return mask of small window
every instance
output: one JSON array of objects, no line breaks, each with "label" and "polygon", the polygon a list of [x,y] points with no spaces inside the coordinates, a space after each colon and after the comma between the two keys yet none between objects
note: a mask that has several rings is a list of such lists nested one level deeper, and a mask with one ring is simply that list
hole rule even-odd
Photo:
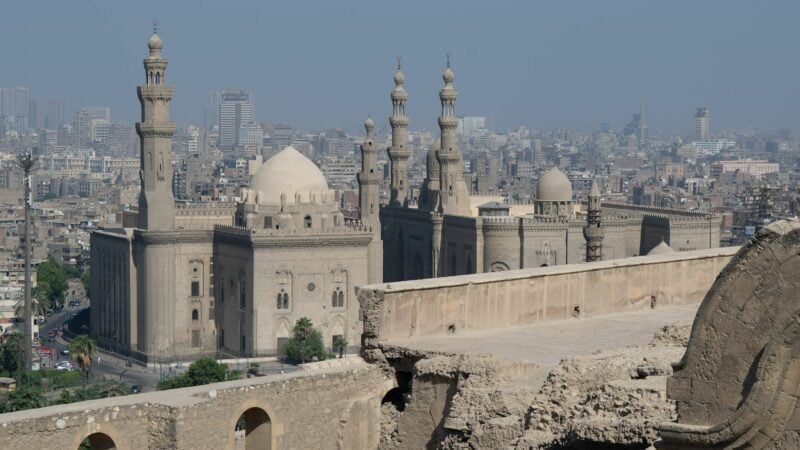
[{"label": "small window", "polygon": [[200,285],[199,281],[192,281],[191,284],[191,296],[194,297],[199,297],[200,295]]},{"label": "small window", "polygon": [[307,228],[311,228],[312,226],[312,221],[311,216],[307,215],[304,219],[304,227]]},{"label": "small window", "polygon": [[276,305],[277,309],[282,309],[280,310],[288,309],[289,307],[289,294],[284,290],[286,289],[281,289],[279,293],[277,295],[277,301]]},{"label": "small window", "polygon": [[192,320],[193,322],[197,322],[199,319],[199,313],[198,309],[193,309],[191,315]]},{"label": "small window", "polygon": [[243,276],[240,277],[239,286],[239,294],[240,306],[240,310],[245,310],[246,308],[246,284]]}]

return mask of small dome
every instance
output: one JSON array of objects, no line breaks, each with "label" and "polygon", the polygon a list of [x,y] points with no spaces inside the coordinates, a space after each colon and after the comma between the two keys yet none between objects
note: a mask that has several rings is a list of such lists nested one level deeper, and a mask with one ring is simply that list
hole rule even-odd
[{"label": "small dome", "polygon": [[537,200],[541,201],[568,202],[572,201],[573,193],[571,183],[567,176],[557,167],[553,167],[545,172],[538,180],[537,189]]},{"label": "small dome", "polygon": [[367,132],[368,133],[373,129],[375,124],[374,123],[373,119],[370,117],[365,121],[364,125],[365,129]]},{"label": "small dome", "polygon": [[443,73],[442,77],[445,83],[451,83],[454,79],[454,73],[450,67],[448,66]]},{"label": "small dome", "polygon": [[397,85],[401,85],[405,82],[405,78],[403,72],[398,68],[394,76],[394,81]]},{"label": "small dome", "polygon": [[153,33],[153,34],[148,41],[148,45],[149,49],[154,50],[158,50],[162,49],[163,45],[162,40],[158,34],[157,33]]},{"label": "small dome", "polygon": [[655,255],[659,255],[675,253],[675,250],[673,249],[663,240],[656,246],[650,250],[647,254],[647,256]]},{"label": "small dome", "polygon": [[318,202],[321,202],[323,193],[328,194],[329,188],[326,180],[320,169],[309,159],[290,146],[278,153],[265,162],[257,171],[252,178],[250,188],[256,192],[264,192],[260,203],[267,205],[280,205],[282,193],[286,198],[286,204],[296,204],[296,194],[300,195],[302,202],[309,202],[312,193],[316,196]]}]

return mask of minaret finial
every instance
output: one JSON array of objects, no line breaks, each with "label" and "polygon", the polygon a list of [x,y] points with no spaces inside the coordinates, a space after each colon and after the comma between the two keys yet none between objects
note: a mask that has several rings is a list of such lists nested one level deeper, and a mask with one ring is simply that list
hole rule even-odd
[{"label": "minaret finial", "polygon": [[401,70],[401,55],[398,54],[397,57],[397,70]]},{"label": "minaret finial", "polygon": [[153,34],[157,34],[158,22],[157,18],[156,20],[155,18],[153,21]]},{"label": "minaret finial", "polygon": [[450,68],[451,62],[451,52],[448,51],[446,55],[446,67],[449,68]]}]

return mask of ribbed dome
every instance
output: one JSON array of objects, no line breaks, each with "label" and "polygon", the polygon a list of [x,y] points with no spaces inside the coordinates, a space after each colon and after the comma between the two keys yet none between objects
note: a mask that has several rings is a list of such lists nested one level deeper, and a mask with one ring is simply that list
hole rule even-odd
[{"label": "ribbed dome", "polygon": [[543,201],[566,202],[572,201],[573,193],[571,183],[567,176],[557,167],[553,167],[545,172],[538,180],[537,189],[537,200]]},{"label": "ribbed dome", "polygon": [[655,255],[659,255],[675,253],[675,250],[670,247],[666,242],[662,240],[659,244],[650,250],[647,254],[647,256]]},{"label": "ribbed dome", "polygon": [[281,205],[281,194],[286,194],[286,204],[296,204],[295,194],[300,194],[302,203],[309,202],[312,193],[316,196],[317,202],[321,202],[323,193],[328,193],[329,189],[326,179],[318,167],[309,159],[293,148],[289,146],[266,161],[258,170],[253,177],[251,183],[251,189],[257,192],[263,192],[259,203],[267,205]]}]

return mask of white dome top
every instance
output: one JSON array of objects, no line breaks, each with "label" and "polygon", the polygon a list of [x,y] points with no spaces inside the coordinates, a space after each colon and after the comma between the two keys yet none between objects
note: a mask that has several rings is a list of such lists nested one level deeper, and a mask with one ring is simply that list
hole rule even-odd
[{"label": "white dome top", "polygon": [[543,201],[566,202],[572,201],[573,193],[571,183],[567,176],[557,167],[553,167],[545,172],[538,180],[537,189],[537,200]]},{"label": "white dome top", "polygon": [[162,40],[158,34],[154,32],[151,36],[148,41],[148,47],[152,50],[159,50],[163,48],[163,45]]},{"label": "white dome top", "polygon": [[675,253],[675,250],[670,247],[666,242],[662,240],[659,244],[650,250],[647,254],[647,256],[654,255],[659,255]]},{"label": "white dome top", "polygon": [[286,204],[296,204],[296,195],[299,194],[303,203],[309,202],[312,194],[316,197],[316,201],[321,203],[323,194],[327,195],[329,191],[328,184],[321,170],[309,159],[290,146],[278,153],[265,162],[257,171],[252,178],[250,188],[256,192],[262,192],[259,203],[267,205],[281,205],[281,194],[286,195]]}]

